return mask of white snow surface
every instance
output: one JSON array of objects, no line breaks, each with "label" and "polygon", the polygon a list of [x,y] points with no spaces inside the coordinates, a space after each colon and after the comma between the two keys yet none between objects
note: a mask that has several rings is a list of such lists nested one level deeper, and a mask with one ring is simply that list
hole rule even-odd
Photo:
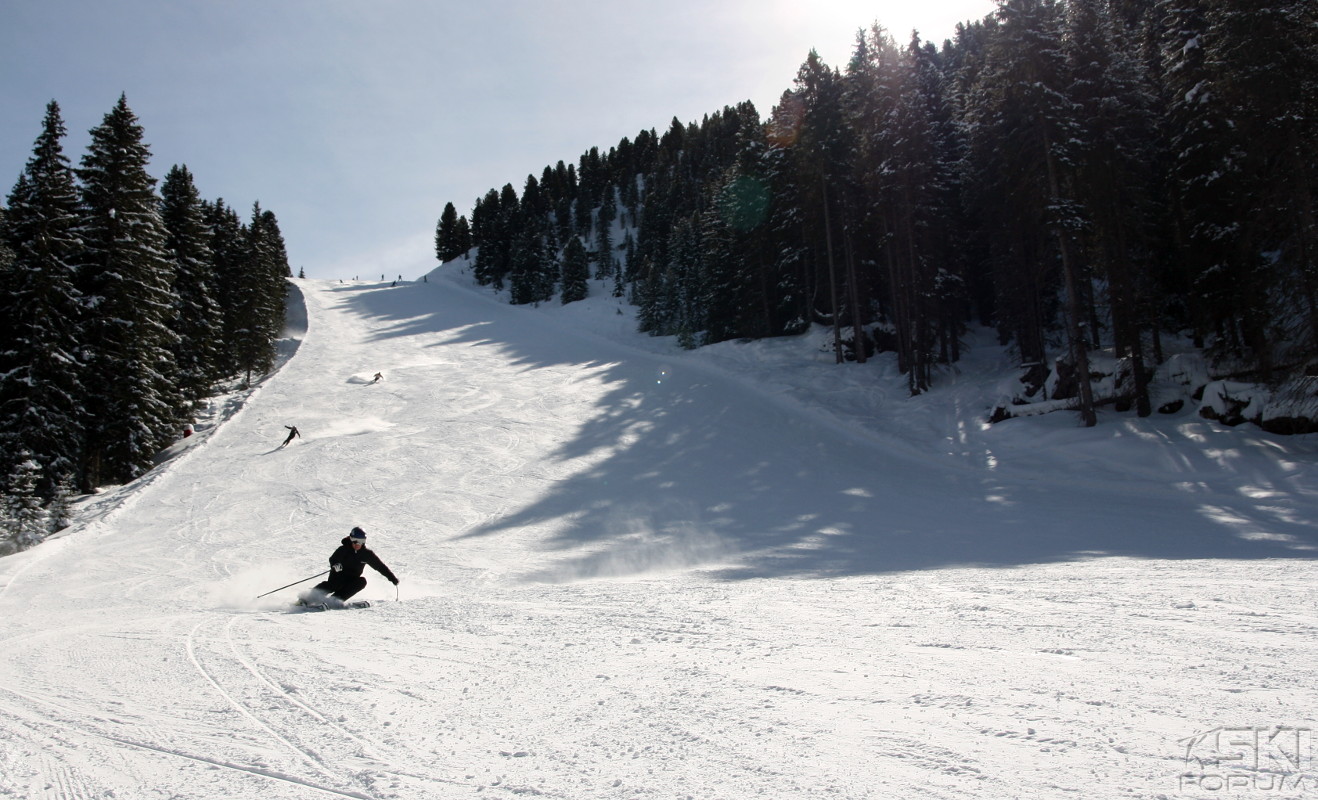
[{"label": "white snow surface", "polygon": [[[925,395],[910,399],[890,357],[836,366],[828,333],[691,350],[635,333],[633,315],[597,284],[592,299],[567,306],[515,307],[472,284],[461,261],[410,284],[295,281],[294,311],[305,303],[305,329],[290,332],[291,359],[254,391],[217,400],[215,417],[144,478],[85,501],[71,530],[0,563],[0,798],[463,798],[1126,798],[1318,795],[1311,742],[1318,697],[1317,439],[1220,426],[1187,412],[1144,420],[1106,410],[1089,430],[1068,413],[984,424],[1008,356],[986,336]],[[256,596],[326,569],[328,555],[354,525],[402,580],[398,590],[368,568],[370,609],[297,614],[288,607],[301,586]],[[279,450],[288,424],[303,436]]]}]

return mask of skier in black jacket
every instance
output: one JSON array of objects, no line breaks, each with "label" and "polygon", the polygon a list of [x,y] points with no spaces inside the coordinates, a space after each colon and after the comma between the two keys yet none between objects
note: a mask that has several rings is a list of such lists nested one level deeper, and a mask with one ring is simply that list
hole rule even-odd
[{"label": "skier in black jacket", "polygon": [[395,585],[399,583],[398,579],[376,554],[365,546],[366,534],[360,527],[354,527],[348,536],[344,538],[329,559],[331,569],[329,578],[312,589],[299,600],[303,604],[321,602],[329,597],[343,603],[366,587],[367,580],[362,574],[365,566],[369,565]]}]

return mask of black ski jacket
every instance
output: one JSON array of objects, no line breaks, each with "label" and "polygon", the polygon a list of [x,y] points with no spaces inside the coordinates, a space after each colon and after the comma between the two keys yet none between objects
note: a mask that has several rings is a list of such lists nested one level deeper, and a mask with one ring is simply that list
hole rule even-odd
[{"label": "black ski jacket", "polygon": [[[345,537],[340,545],[329,558],[332,572],[331,579],[337,582],[360,577],[366,565],[369,565],[386,578],[392,583],[397,584],[398,580],[391,571],[379,558],[375,553],[365,546],[358,550],[352,548],[350,537]],[[342,570],[334,571],[334,565],[342,565]]]}]

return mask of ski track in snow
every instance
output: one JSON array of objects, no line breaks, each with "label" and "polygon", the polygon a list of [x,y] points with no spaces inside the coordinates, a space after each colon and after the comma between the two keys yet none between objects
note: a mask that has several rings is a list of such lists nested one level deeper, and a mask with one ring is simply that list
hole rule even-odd
[{"label": "ski track in snow", "polygon": [[[181,455],[134,483],[85,502],[73,530],[0,565],[0,797],[81,800],[95,798],[421,798],[542,796],[560,798],[1155,798],[1223,796],[1203,779],[1236,771],[1235,795],[1313,796],[1318,790],[1311,751],[1240,770],[1241,741],[1205,738],[1215,729],[1295,733],[1311,746],[1318,686],[1318,600],[1314,570],[1318,437],[1274,437],[1182,417],[1139,421],[1106,413],[1101,428],[1084,432],[1063,416],[982,426],[984,382],[1001,368],[990,347],[947,373],[926,397],[903,400],[904,381],[887,362],[837,368],[825,347],[801,364],[812,338],[722,345],[682,354],[669,341],[636,336],[605,294],[569,307],[510,308],[448,268],[413,286],[296,281],[301,343],[281,369],[243,399],[227,399]],[[370,609],[311,614],[289,611],[298,587],[255,596],[325,569],[325,558],[354,524],[403,581],[398,591],[368,569]],[[1292,780],[1289,791],[1265,791],[1259,776]],[[303,437],[280,450],[285,425],[298,425]]]}]

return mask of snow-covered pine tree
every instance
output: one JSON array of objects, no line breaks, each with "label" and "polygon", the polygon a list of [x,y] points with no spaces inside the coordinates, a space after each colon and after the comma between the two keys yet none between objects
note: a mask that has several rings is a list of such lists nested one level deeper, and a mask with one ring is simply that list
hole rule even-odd
[{"label": "snow-covered pine tree", "polygon": [[181,417],[190,418],[199,402],[210,395],[214,383],[224,375],[219,349],[222,338],[222,320],[220,308],[214,296],[215,277],[213,256],[209,242],[210,236],[198,190],[187,167],[176,165],[167,174],[161,188],[162,204],[161,213],[167,232],[167,246],[174,263],[175,273],[172,289],[175,306],[172,326],[178,337],[175,353],[178,388],[186,405],[180,410]]},{"label": "snow-covered pine tree", "polygon": [[617,214],[616,191],[611,183],[603,188],[601,203],[597,212],[595,248],[595,276],[599,281],[612,278],[617,267],[617,263],[613,245],[612,230]]},{"label": "snow-covered pine tree", "polygon": [[772,239],[765,250],[773,262],[766,267],[770,270],[775,315],[771,327],[774,333],[802,333],[813,321],[808,284],[808,249],[801,235],[805,214],[803,208],[805,195],[798,175],[793,168],[790,149],[794,140],[797,114],[795,93],[788,91],[771,111],[766,125],[767,139],[760,168],[772,197],[765,234]]},{"label": "snow-covered pine tree", "polygon": [[707,326],[705,275],[701,243],[699,214],[678,219],[670,234],[668,273],[666,288],[670,294],[667,304],[674,312],[666,334],[679,336],[679,346],[690,349],[697,345]]},{"label": "snow-covered pine tree", "polygon": [[513,239],[509,260],[509,284],[512,304],[537,304],[552,299],[559,277],[559,267],[554,255],[556,249],[550,240],[553,235],[547,204],[539,183],[533,175],[528,176],[511,234]]},{"label": "snow-covered pine tree", "polygon": [[622,249],[624,254],[616,274],[612,296],[617,297],[623,297],[626,292],[626,285],[632,280],[635,273],[637,260],[635,240],[630,229],[625,232]]},{"label": "snow-covered pine tree", "polygon": [[853,149],[852,128],[846,124],[842,99],[845,87],[839,71],[826,65],[813,49],[798,70],[791,102],[799,112],[793,141],[788,153],[800,198],[801,236],[806,257],[805,263],[810,316],[828,320],[834,331],[835,352],[841,361],[840,329],[851,305],[847,293],[859,289],[846,279],[842,251],[845,217],[838,202],[852,194],[851,171],[846,163]]},{"label": "snow-covered pine tree", "polygon": [[471,232],[473,245],[478,249],[473,267],[473,277],[480,285],[490,285],[494,283],[497,273],[496,254],[498,249],[496,243],[502,235],[500,196],[496,190],[490,189],[482,198],[478,198],[471,212]]},{"label": "snow-covered pine tree", "polygon": [[1152,280],[1151,212],[1153,154],[1155,141],[1154,99],[1149,92],[1135,44],[1113,19],[1108,4],[1099,0],[1075,0],[1068,8],[1066,46],[1071,84],[1067,95],[1079,106],[1077,144],[1071,156],[1077,177],[1074,186],[1077,201],[1086,208],[1089,227],[1082,241],[1087,259],[1105,286],[1115,354],[1130,361],[1135,406],[1140,417],[1151,413],[1144,353],[1144,335],[1157,324],[1148,318],[1147,294]]},{"label": "snow-covered pine tree", "polygon": [[986,61],[972,108],[980,185],[983,218],[995,227],[995,266],[1000,330],[1014,338],[1024,363],[1045,362],[1049,329],[1059,320],[1053,307],[1059,292],[1065,301],[1064,313],[1070,364],[1079,379],[1078,409],[1084,426],[1097,423],[1089,383],[1086,293],[1074,239],[1085,224],[1082,211],[1074,201],[1071,169],[1073,144],[1078,141],[1077,108],[1066,94],[1070,84],[1063,51],[1061,5],[1053,0],[1003,0],[997,12],[999,22],[989,40]]},{"label": "snow-covered pine tree", "polygon": [[1273,366],[1291,367],[1318,359],[1318,212],[1315,208],[1318,179],[1315,152],[1318,147],[1318,4],[1311,0],[1239,0],[1209,5],[1204,50],[1212,89],[1238,143],[1240,203],[1236,206],[1242,251],[1232,264],[1239,271],[1228,278],[1235,285],[1248,282],[1251,305],[1239,309],[1244,342],[1265,379]]},{"label": "snow-covered pine tree", "polygon": [[262,209],[259,203],[254,203],[251,218],[244,230],[243,257],[233,278],[236,284],[233,296],[235,307],[230,310],[234,322],[232,346],[237,358],[237,366],[249,384],[255,376],[266,373],[273,367],[275,356],[275,342],[282,329],[285,316],[287,281],[290,272],[283,240],[273,213]]},{"label": "snow-covered pine tree", "polygon": [[219,306],[223,333],[218,369],[221,377],[236,375],[240,370],[236,344],[239,340],[238,331],[240,324],[240,299],[244,283],[242,278],[246,261],[246,229],[237,212],[221,198],[212,203],[202,200],[203,214],[209,233],[208,243],[211,253],[215,279],[214,296]]},{"label": "snow-covered pine tree", "polygon": [[913,37],[909,54],[917,102],[925,109],[930,143],[928,150],[931,158],[928,206],[919,224],[926,243],[925,251],[933,271],[931,306],[936,317],[936,362],[949,363],[960,360],[960,340],[968,320],[968,298],[964,249],[965,234],[959,200],[961,189],[959,165],[964,156],[964,138],[955,120],[949,80],[946,75],[942,55],[929,43],[919,46],[917,37]]},{"label": "snow-covered pine tree", "polygon": [[589,241],[593,222],[593,211],[601,202],[608,179],[598,147],[591,147],[579,160],[580,166],[577,172],[577,197],[575,209],[576,234]]},{"label": "snow-covered pine tree", "polygon": [[175,385],[174,351],[178,338],[170,327],[175,307],[170,292],[175,267],[167,252],[167,238],[154,179],[145,171],[150,155],[137,119],[122,95],[115,107],[91,133],[92,141],[78,171],[82,187],[81,235],[84,247],[78,280],[91,311],[86,339],[90,354],[87,377],[91,416],[85,476],[89,486],[129,481],[149,469],[156,452],[179,436],[181,400]]},{"label": "snow-covered pine tree", "polygon": [[42,482],[41,467],[25,453],[20,453],[20,460],[6,477],[5,490],[1,497],[4,506],[0,526],[0,555],[5,555],[33,547],[43,541],[50,532],[50,519],[37,487]]},{"label": "snow-covered pine tree", "polygon": [[559,160],[552,172],[553,198],[552,204],[555,230],[559,241],[568,242],[573,232],[573,224],[572,209],[577,197],[577,186],[575,169]]},{"label": "snow-covered pine tree", "polygon": [[752,298],[757,284],[748,273],[748,267],[736,224],[743,212],[749,191],[753,191],[753,184],[734,166],[729,169],[710,209],[700,216],[700,245],[706,272],[701,303],[706,310],[706,323],[702,344],[709,344],[734,338],[751,325],[756,310]]},{"label": "snow-covered pine tree", "polygon": [[572,235],[565,248],[563,257],[561,302],[565,304],[584,299],[589,295],[588,281],[590,272],[589,256],[579,237]]},{"label": "snow-covered pine tree", "polygon": [[478,256],[477,269],[478,276],[484,275],[496,290],[502,290],[512,268],[512,254],[517,234],[517,226],[521,218],[521,201],[512,183],[506,183],[499,193],[496,211],[487,222],[488,248],[483,246]]},{"label": "snow-covered pine tree", "polygon": [[776,301],[774,265],[774,237],[769,223],[773,200],[768,180],[763,171],[765,143],[758,113],[753,104],[746,102],[734,109],[736,133],[733,139],[734,161],[711,187],[712,201],[701,219],[701,241],[704,269],[705,344],[736,338],[767,336],[773,331]]},{"label": "snow-covered pine tree", "polygon": [[82,364],[82,305],[74,283],[76,266],[82,246],[78,236],[78,197],[72,167],[63,153],[61,141],[66,133],[57,103],[48,104],[42,130],[32,155],[9,198],[1,246],[7,245],[10,258],[0,260],[0,372],[0,475],[20,464],[20,453],[28,453],[41,467],[37,493],[50,498],[59,479],[75,475],[80,467],[86,417],[83,403]]},{"label": "snow-covered pine tree", "polygon": [[49,501],[46,506],[49,516],[49,532],[55,533],[71,525],[73,515],[72,504],[74,493],[74,488],[71,478],[64,478],[57,483],[54,495]]},{"label": "snow-covered pine tree", "polygon": [[891,121],[894,137],[884,169],[891,175],[893,217],[893,260],[903,278],[900,285],[905,293],[903,305],[913,315],[898,337],[909,351],[908,387],[913,395],[929,390],[933,379],[932,369],[939,356],[939,338],[946,342],[948,326],[955,324],[939,286],[941,277],[951,267],[953,250],[949,245],[952,218],[949,202],[951,148],[943,114],[940,75],[928,52],[914,36],[903,55],[900,83]]},{"label": "snow-covered pine tree", "polygon": [[1176,259],[1186,267],[1187,298],[1198,343],[1213,344],[1219,353],[1240,353],[1248,340],[1261,345],[1264,321],[1259,314],[1265,306],[1259,290],[1252,281],[1241,282],[1244,251],[1242,222],[1245,204],[1243,145],[1225,102],[1225,96],[1214,89],[1217,77],[1206,56],[1210,40],[1208,0],[1169,0],[1164,3],[1164,127],[1167,132],[1171,169],[1169,178],[1178,213],[1180,251]]}]

